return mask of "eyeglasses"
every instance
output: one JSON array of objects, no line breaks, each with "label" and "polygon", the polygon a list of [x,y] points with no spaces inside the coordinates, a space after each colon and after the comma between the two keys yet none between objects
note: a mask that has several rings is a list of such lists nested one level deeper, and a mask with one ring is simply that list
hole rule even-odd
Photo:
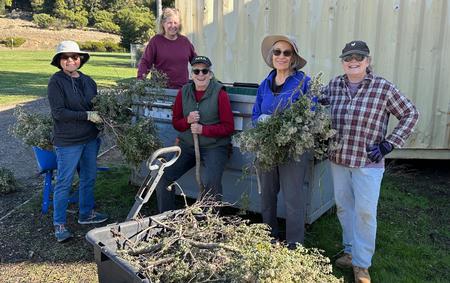
[{"label": "eyeglasses", "polygon": [[200,72],[205,75],[209,73],[209,69],[192,69],[192,71],[195,75],[199,75],[200,73]]},{"label": "eyeglasses", "polygon": [[68,55],[64,54],[60,56],[60,59],[64,60],[68,60],[70,58],[75,61],[79,60],[77,59],[84,58],[78,54]]},{"label": "eyeglasses", "polygon": [[364,60],[366,56],[358,54],[353,54],[346,56],[341,59],[346,62],[350,62],[354,59],[359,62],[363,61]]},{"label": "eyeglasses", "polygon": [[292,50],[286,50],[282,51],[279,49],[274,49],[272,53],[273,53],[274,56],[280,56],[282,54],[286,57],[291,57],[292,55]]}]

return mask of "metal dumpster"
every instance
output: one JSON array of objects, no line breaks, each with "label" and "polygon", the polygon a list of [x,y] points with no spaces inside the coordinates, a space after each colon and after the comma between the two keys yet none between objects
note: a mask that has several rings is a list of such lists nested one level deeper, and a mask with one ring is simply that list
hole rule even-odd
[{"label": "metal dumpster", "polygon": [[[260,196],[258,192],[256,176],[254,172],[244,176],[242,170],[245,165],[249,164],[253,159],[252,155],[241,154],[240,149],[233,144],[233,152],[223,176],[223,201],[231,203],[235,206],[254,212],[260,212]],[[308,195],[307,199],[306,222],[311,224],[325,212],[332,207],[334,203],[332,183],[329,160],[319,162],[311,160],[308,172],[304,184],[299,184],[307,187]],[[172,113],[171,107],[178,90],[165,89],[165,95],[163,99],[153,103],[149,103],[145,101],[135,101],[134,110],[138,117],[153,117],[158,127],[160,136],[165,146],[173,146],[178,132],[171,125]],[[233,112],[236,132],[251,127],[251,114],[256,95],[256,88],[225,86],[230,98]],[[198,188],[195,178],[195,172],[194,168],[177,181],[186,195],[193,198],[198,196]],[[132,174],[131,182],[139,185],[148,172],[144,165],[139,170]],[[279,197],[278,217],[285,218],[285,208],[282,204],[283,198],[281,193]]]}]

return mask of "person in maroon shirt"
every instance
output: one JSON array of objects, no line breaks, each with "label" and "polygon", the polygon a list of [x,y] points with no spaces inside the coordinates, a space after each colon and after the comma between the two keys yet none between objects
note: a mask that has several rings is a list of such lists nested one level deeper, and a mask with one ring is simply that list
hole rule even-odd
[{"label": "person in maroon shirt", "polygon": [[228,147],[231,141],[231,136],[234,131],[234,122],[229,97],[223,86],[215,79],[211,70],[211,62],[206,56],[195,56],[191,63],[192,69],[192,82],[186,84],[178,91],[173,108],[172,124],[179,133],[178,137],[181,154],[176,163],[166,169],[156,188],[158,207],[160,213],[169,210],[175,209],[174,192],[167,189],[170,184],[178,179],[195,165],[195,155],[193,133],[198,135],[199,146],[202,163],[205,167],[203,179],[206,194],[213,196],[218,200],[222,194],[221,178],[228,158]]},{"label": "person in maroon shirt", "polygon": [[189,77],[188,64],[196,55],[194,48],[188,38],[180,34],[182,27],[180,13],[178,9],[172,8],[165,8],[159,20],[159,33],[151,38],[139,63],[137,75],[137,79],[144,79],[147,75],[150,69],[154,68],[164,73],[168,76],[168,88],[179,88],[188,82]]}]

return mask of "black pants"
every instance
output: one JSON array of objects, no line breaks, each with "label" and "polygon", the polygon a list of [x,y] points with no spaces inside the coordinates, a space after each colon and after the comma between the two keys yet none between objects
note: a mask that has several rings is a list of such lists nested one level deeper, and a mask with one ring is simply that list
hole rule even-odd
[{"label": "black pants", "polygon": [[[160,213],[175,209],[175,190],[169,191],[168,192],[167,187],[182,176],[188,171],[195,166],[195,152],[194,147],[181,143],[180,146],[181,150],[181,154],[178,160],[171,166],[166,169],[157,186],[156,189],[158,208]],[[222,177],[225,166],[228,160],[227,156],[228,152],[227,145],[211,148],[200,148],[200,152],[201,160],[205,168],[202,172],[204,185],[206,190],[205,194],[215,196],[218,201],[222,194]]]}]

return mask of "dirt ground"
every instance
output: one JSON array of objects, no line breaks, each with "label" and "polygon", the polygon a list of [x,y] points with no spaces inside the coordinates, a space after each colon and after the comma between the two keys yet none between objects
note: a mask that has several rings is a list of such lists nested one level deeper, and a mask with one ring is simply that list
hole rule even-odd
[{"label": "dirt ground", "polygon": [[[47,30],[38,28],[33,22],[20,19],[12,19],[4,17],[0,17],[0,40],[9,37],[22,37],[26,39],[26,42],[21,46],[14,49],[21,50],[53,50],[60,41],[65,40],[72,40],[81,42],[88,41],[99,41],[105,38],[111,38],[118,42],[120,41],[120,36],[91,30],[66,29],[60,30]],[[8,50],[8,48],[0,44],[0,50]]]}]

